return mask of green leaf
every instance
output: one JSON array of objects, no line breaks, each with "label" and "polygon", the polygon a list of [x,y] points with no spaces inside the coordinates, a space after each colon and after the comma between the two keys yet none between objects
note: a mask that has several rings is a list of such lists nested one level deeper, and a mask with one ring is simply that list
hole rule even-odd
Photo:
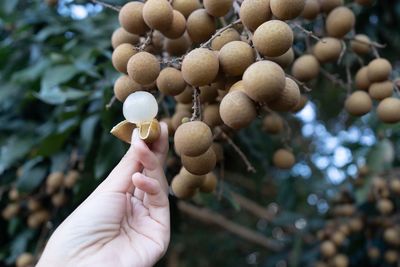
[{"label": "green leaf", "polygon": [[79,71],[75,66],[71,65],[58,65],[60,66],[55,66],[45,71],[41,83],[41,90],[43,90],[46,92],[50,89],[61,84],[70,80],[77,74],[79,73]]},{"label": "green leaf", "polygon": [[46,103],[54,105],[59,105],[64,103],[69,100],[74,100],[88,96],[88,92],[85,92],[78,90],[70,88],[69,89],[61,90],[60,87],[55,87],[49,88],[43,87],[38,95],[36,92],[34,95],[41,100]]},{"label": "green leaf", "polygon": [[6,170],[11,166],[17,161],[24,157],[31,149],[35,143],[34,139],[26,138],[22,138],[17,136],[13,136],[3,145],[0,151],[0,174]]},{"label": "green leaf", "polygon": [[88,152],[93,142],[94,137],[94,133],[100,119],[100,116],[96,114],[88,117],[84,119],[81,125],[80,131],[81,141],[83,148],[85,152]]},{"label": "green leaf", "polygon": [[41,184],[47,173],[47,168],[44,167],[38,164],[42,161],[42,157],[38,157],[34,159],[29,161],[23,165],[23,169],[22,174],[18,179],[16,185],[19,191],[23,192],[30,193],[36,189]]}]

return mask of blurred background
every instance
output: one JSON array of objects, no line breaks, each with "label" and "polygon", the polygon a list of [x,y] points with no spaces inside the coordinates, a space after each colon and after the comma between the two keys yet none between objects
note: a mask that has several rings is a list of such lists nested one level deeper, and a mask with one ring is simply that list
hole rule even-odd
[{"label": "blurred background", "polygon": [[[0,222],[0,266],[13,266],[18,256],[27,251],[38,257],[50,234],[90,193],[105,177],[126,151],[128,147],[109,133],[112,127],[122,120],[122,104],[115,102],[109,110],[105,107],[113,96],[113,83],[118,76],[111,63],[111,34],[118,26],[118,15],[116,11],[88,1],[15,0],[0,2],[0,208],[3,212]],[[400,125],[386,125],[378,122],[375,111],[357,120],[342,111],[346,92],[322,76],[311,85],[310,100],[305,108],[296,114],[283,114],[292,131],[284,137],[269,135],[262,131],[262,119],[231,137],[256,169],[257,173],[247,173],[245,164],[229,144],[224,144],[225,159],[218,169],[219,185],[216,194],[198,194],[192,201],[181,203],[171,196],[173,234],[169,252],[157,266],[315,266],[320,257],[320,240],[325,238],[327,226],[344,214],[333,212],[336,203],[345,203],[358,208],[358,218],[366,224],[371,215],[379,217],[370,192],[377,174],[388,179],[399,178]],[[400,77],[400,1],[396,0],[379,1],[372,7],[353,7],[357,16],[356,32],[367,33],[373,40],[388,45],[379,52],[392,63],[395,70],[393,77]],[[350,266],[396,266],[385,260],[384,253],[389,248],[399,251],[399,245],[389,246],[382,238],[384,229],[378,226],[371,232],[364,232],[348,235],[338,250],[349,258]],[[271,165],[272,153],[284,143],[288,138],[297,160],[295,166],[289,171],[278,170]],[[47,194],[44,184],[49,174],[64,173],[69,182],[58,196]],[[399,224],[400,197],[392,197],[394,207],[389,216],[398,216],[393,222]],[[175,161],[171,158],[167,174],[170,180],[176,173]],[[329,73],[345,74],[343,69],[334,65],[325,67]],[[173,113],[175,103],[168,97],[165,101],[166,110]],[[376,248],[381,255],[372,260],[369,254],[371,247]],[[109,1],[107,2],[119,6],[127,1]],[[305,50],[301,43],[297,47],[298,51]]]}]

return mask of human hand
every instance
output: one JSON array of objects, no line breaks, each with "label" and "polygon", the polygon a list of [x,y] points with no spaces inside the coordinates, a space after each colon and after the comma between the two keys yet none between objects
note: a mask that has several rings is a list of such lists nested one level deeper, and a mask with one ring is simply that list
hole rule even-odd
[{"label": "human hand", "polygon": [[120,162],[98,188],[59,226],[51,237],[41,257],[37,266],[131,266],[145,267],[154,265],[166,252],[170,238],[170,218],[168,196],[168,184],[165,177],[163,167],[168,150],[168,132],[166,124],[161,123],[161,137],[157,142],[151,145],[151,150],[138,136],[137,129],[133,134],[131,146]]}]

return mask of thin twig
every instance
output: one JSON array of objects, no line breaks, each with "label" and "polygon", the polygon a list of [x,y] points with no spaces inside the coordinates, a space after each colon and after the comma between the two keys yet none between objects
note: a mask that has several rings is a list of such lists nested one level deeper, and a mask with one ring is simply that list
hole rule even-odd
[{"label": "thin twig", "polygon": [[299,81],[298,79],[293,76],[289,74],[286,74],[286,76],[293,80],[307,92],[311,92],[312,90],[311,88],[307,86],[304,82]]},{"label": "thin twig", "polygon": [[358,39],[352,38],[345,38],[345,40],[357,42],[364,44],[370,45],[370,46],[378,48],[384,48],[388,45],[385,44],[381,44],[376,42],[370,42]]},{"label": "thin twig", "polygon": [[380,58],[379,52],[378,51],[376,47],[372,47],[372,51],[375,57],[376,58]]},{"label": "thin twig", "polygon": [[102,6],[113,10],[119,12],[121,8],[122,7],[112,5],[98,0],[89,0],[92,2],[96,4],[98,4]]},{"label": "thin twig", "polygon": [[196,88],[193,88],[193,105],[192,107],[193,111],[192,116],[190,120],[190,121],[201,120],[201,107],[200,94],[200,90],[198,87],[194,87]]},{"label": "thin twig", "polygon": [[337,63],[339,66],[344,56],[347,49],[347,46],[345,42],[343,41],[341,41],[342,45],[342,49],[338,60]]},{"label": "thin twig", "polygon": [[146,38],[139,48],[139,50],[143,50],[149,45],[152,43],[153,31],[152,29],[149,33],[148,31]]},{"label": "thin twig", "polygon": [[220,29],[208,40],[204,43],[200,45],[200,48],[204,48],[209,46],[214,39],[219,36],[225,31],[237,24],[241,23],[241,21],[239,18],[231,23]]},{"label": "thin twig", "polygon": [[321,41],[321,37],[320,39],[313,31],[310,31],[304,28],[304,27],[297,23],[293,23],[291,24],[294,28],[298,28],[299,29],[309,37],[310,37],[316,40],[317,41]]},{"label": "thin twig", "polygon": [[353,84],[350,68],[349,64],[346,64],[346,68],[347,84],[347,95],[350,95],[352,90],[352,84]]},{"label": "thin twig", "polygon": [[342,80],[334,75],[325,70],[326,69],[320,68],[320,71],[323,76],[327,79],[329,80],[333,83],[340,86],[345,89],[347,89],[346,83]]},{"label": "thin twig", "polygon": [[116,100],[116,96],[114,95],[109,102],[105,107],[106,107],[106,110],[109,110],[115,102]]},{"label": "thin twig", "polygon": [[[251,46],[254,46],[253,41],[253,35],[250,30],[246,27],[244,29],[248,37],[248,40]],[[256,54],[256,61],[260,61],[264,59],[263,58],[260,54],[257,49],[254,49],[254,50]]]}]

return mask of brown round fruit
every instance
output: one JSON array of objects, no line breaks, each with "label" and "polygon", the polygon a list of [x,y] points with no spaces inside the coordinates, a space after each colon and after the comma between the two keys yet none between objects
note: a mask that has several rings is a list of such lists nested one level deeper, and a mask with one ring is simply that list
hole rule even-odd
[{"label": "brown round fruit", "polygon": [[336,253],[336,247],[332,241],[326,241],[322,242],[320,247],[321,253],[323,256],[329,258],[335,255]]},{"label": "brown round fruit", "polygon": [[219,143],[214,142],[211,147],[212,147],[214,151],[216,156],[217,162],[221,162],[224,158],[224,153],[223,146]]},{"label": "brown round fruit", "polygon": [[278,97],[270,102],[268,102],[268,107],[275,111],[285,112],[289,112],[292,109],[299,103],[301,94],[300,95],[300,90],[296,82],[289,78],[286,78],[286,81],[284,89],[283,89]]},{"label": "brown round fruit", "polygon": [[270,0],[270,7],[272,12],[278,19],[283,20],[290,20],[295,18],[299,16],[302,12],[305,6],[305,0]]},{"label": "brown round fruit", "polygon": [[304,8],[300,16],[308,20],[313,20],[317,18],[317,17],[320,13],[321,9],[320,4],[318,0],[306,0]]},{"label": "brown round fruit", "polygon": [[38,210],[29,215],[27,221],[28,227],[32,229],[36,229],[41,225],[48,221],[50,217],[50,213],[46,210]]},{"label": "brown round fruit", "polygon": [[395,245],[399,245],[400,243],[400,229],[395,227],[390,227],[392,228],[387,228],[384,232],[384,236],[383,234],[384,239],[388,244]]},{"label": "brown round fruit", "polygon": [[193,88],[190,86],[186,86],[185,90],[181,93],[178,95],[177,95],[174,97],[177,102],[183,104],[188,104],[192,102],[193,92]]},{"label": "brown round fruit", "polygon": [[265,58],[276,63],[282,67],[282,68],[286,68],[292,64],[294,60],[294,53],[292,48],[289,49],[289,50],[282,55],[277,57],[267,57]]},{"label": "brown round fruit", "polygon": [[386,98],[391,97],[393,93],[393,82],[389,81],[385,81],[383,82],[379,82],[371,84],[371,85],[369,88],[369,93],[371,97],[372,98],[376,100],[382,100]]},{"label": "brown round fruit", "polygon": [[384,215],[388,215],[389,214],[393,211],[394,207],[393,203],[388,199],[380,199],[377,203],[377,208],[380,213]]},{"label": "brown round fruit", "polygon": [[329,36],[338,38],[342,38],[343,37],[352,30],[355,24],[355,16],[353,12],[353,11],[346,7],[342,6],[338,7],[331,11],[327,17],[326,22],[326,30]]},{"label": "brown round fruit", "polygon": [[324,38],[323,38],[319,41],[318,41],[313,50],[313,53],[318,60],[322,63],[333,62],[338,60],[340,56],[342,49],[342,44],[340,40],[335,38],[328,37]]},{"label": "brown round fruit", "polygon": [[164,43],[164,47],[166,52],[171,56],[181,56],[185,54],[188,50],[191,45],[191,41],[187,33],[176,39],[171,39],[165,38]]},{"label": "brown round fruit", "polygon": [[263,123],[263,130],[270,134],[277,134],[281,133],[284,129],[284,122],[283,120],[278,114],[274,113],[270,113],[264,118]]},{"label": "brown round fruit", "polygon": [[172,2],[172,7],[176,10],[182,13],[186,18],[194,11],[201,8],[201,2],[200,4],[199,0],[175,0],[173,1]]},{"label": "brown round fruit", "polygon": [[174,130],[174,131],[182,124],[182,120],[185,118],[190,118],[192,116],[191,112],[187,111],[178,111],[172,116],[171,120],[171,123]]},{"label": "brown round fruit", "polygon": [[206,152],[198,156],[194,157],[190,157],[183,155],[181,156],[182,164],[186,170],[187,170],[191,173],[197,175],[205,175],[214,169],[216,165],[216,156],[214,150],[210,147]]},{"label": "brown round fruit", "polygon": [[197,188],[188,187],[187,184],[186,180],[184,180],[180,175],[176,175],[172,181],[171,186],[172,191],[177,198],[182,199],[189,199],[193,197],[196,193],[197,192]]},{"label": "brown round fruit", "polygon": [[370,87],[371,83],[369,80],[368,75],[368,67],[366,66],[364,66],[357,71],[355,78],[355,85],[357,89],[366,91]]},{"label": "brown round fruit", "polygon": [[197,121],[192,121],[183,124],[178,127],[175,133],[174,140],[177,150],[183,155],[193,157],[198,156],[206,152],[210,147],[212,143],[212,135],[210,127],[203,122]]},{"label": "brown round fruit", "polygon": [[221,35],[217,36],[211,43],[211,47],[214,51],[218,51],[219,50],[226,44],[233,41],[240,41],[240,36],[237,30],[233,29],[234,28],[229,28],[221,33]]},{"label": "brown round fruit", "polygon": [[271,19],[272,15],[270,8],[270,0],[244,0],[240,7],[240,18],[242,22],[249,30],[254,31],[262,24],[267,21]]},{"label": "brown round fruit", "polygon": [[2,216],[5,220],[9,220],[13,218],[19,213],[20,207],[18,203],[9,203],[2,211]]},{"label": "brown round fruit", "polygon": [[390,188],[392,192],[398,195],[400,194],[400,180],[398,179],[393,179],[390,183]]},{"label": "brown round fruit", "polygon": [[72,170],[68,171],[65,177],[64,182],[64,186],[67,188],[73,188],[73,187],[76,183],[80,176],[80,173],[76,170]]},{"label": "brown round fruit", "polygon": [[337,246],[341,246],[345,240],[346,238],[346,237],[342,232],[338,231],[336,232],[332,235],[331,239]]},{"label": "brown round fruit", "polygon": [[368,113],[372,108],[372,101],[370,97],[366,92],[362,91],[357,91],[353,93],[346,99],[345,104],[345,108],[347,112],[354,116],[362,116]]},{"label": "brown round fruit", "polygon": [[320,65],[317,59],[314,55],[304,55],[295,60],[293,64],[292,69],[292,75],[297,79],[302,82],[307,82],[311,80],[316,78],[319,74],[320,69]]},{"label": "brown round fruit", "polygon": [[295,157],[293,154],[293,153],[286,149],[280,149],[276,151],[273,156],[273,163],[275,167],[282,169],[291,169],[295,163]]},{"label": "brown round fruit", "polygon": [[25,252],[18,256],[17,260],[16,261],[16,267],[29,267],[34,265],[34,256],[30,253]]},{"label": "brown round fruit", "polygon": [[203,183],[199,188],[201,192],[207,193],[211,193],[215,191],[217,187],[218,181],[217,176],[212,172],[211,172],[207,174]]},{"label": "brown round fruit", "polygon": [[291,112],[296,113],[300,111],[306,106],[308,102],[308,98],[305,94],[301,95],[299,103],[291,110]]},{"label": "brown round fruit", "polygon": [[393,264],[397,262],[399,258],[399,255],[397,251],[395,250],[387,250],[384,255],[384,257],[385,261],[391,264]]},{"label": "brown round fruit", "polygon": [[257,113],[254,102],[244,93],[240,91],[234,91],[227,94],[222,100],[220,106],[220,115],[224,123],[231,128],[235,129],[239,129],[247,127],[256,117]]},{"label": "brown round fruit", "polygon": [[160,73],[157,79],[157,87],[163,94],[173,96],[178,95],[184,91],[186,87],[186,83],[183,78],[182,75],[181,71],[171,67],[165,67]]},{"label": "brown round fruit", "polygon": [[196,87],[200,86],[209,85],[214,81],[217,76],[219,69],[219,63],[218,58],[214,52],[204,48],[197,48],[188,53],[185,57],[182,63],[182,74],[185,81],[189,84]]},{"label": "brown round fruit", "polygon": [[209,15],[205,9],[197,9],[188,17],[186,26],[188,34],[193,42],[198,44],[206,41],[214,34],[216,30],[216,26],[215,21],[213,17]]},{"label": "brown round fruit", "polygon": [[242,76],[244,71],[255,61],[253,48],[247,43],[242,41],[232,41],[223,46],[219,52],[219,61],[223,71],[227,76]]},{"label": "brown round fruit", "polygon": [[387,60],[382,58],[377,58],[379,59],[375,59],[368,64],[368,78],[372,83],[377,82],[384,81],[388,79],[392,71],[392,67],[391,63]]},{"label": "brown round fruit", "polygon": [[140,52],[131,57],[131,58],[128,62],[127,70],[130,78],[136,82],[142,85],[148,85],[155,82],[160,72],[160,64],[155,56],[147,52]]},{"label": "brown round fruit", "polygon": [[49,174],[46,179],[46,190],[48,194],[50,194],[54,192],[60,188],[63,184],[64,180],[64,173],[60,172],[53,172]]},{"label": "brown round fruit", "polygon": [[119,22],[122,27],[128,32],[133,34],[142,35],[147,32],[149,28],[146,24],[143,18],[143,8],[144,4],[140,2],[134,1],[130,2],[129,2],[123,6],[119,12]]},{"label": "brown round fruit", "polygon": [[176,39],[180,37],[185,33],[186,27],[186,20],[185,18],[179,11],[173,10],[173,18],[172,23],[169,29],[162,32],[165,37],[172,39]]},{"label": "brown round fruit", "polygon": [[345,3],[344,2],[343,0],[320,0],[321,10],[326,13],[328,13],[337,7],[341,6]]},{"label": "brown round fruit", "polygon": [[120,72],[126,74],[127,72],[127,65],[130,58],[137,53],[137,49],[132,45],[127,43],[124,43],[120,45],[113,51],[112,56],[112,63],[115,69]]},{"label": "brown round fruit", "polygon": [[124,102],[127,97],[131,94],[135,92],[144,90],[142,86],[134,81],[127,75],[122,75],[115,81],[114,86],[114,94],[117,99],[121,102]]},{"label": "brown round fruit", "polygon": [[218,96],[218,88],[216,83],[211,83],[213,84],[199,87],[200,93],[200,102],[203,103],[210,103],[215,102],[215,101]]},{"label": "brown round fruit", "polygon": [[347,256],[343,254],[338,254],[332,259],[333,267],[348,267],[349,265],[349,260]]},{"label": "brown round fruit", "polygon": [[168,30],[172,25],[174,15],[173,10],[170,4],[167,0],[149,0],[144,3],[143,9],[143,18],[146,24],[152,29],[158,30],[162,32]]},{"label": "brown round fruit", "polygon": [[58,192],[52,196],[51,201],[53,206],[58,208],[63,206],[65,205],[67,201],[67,197],[65,193],[63,192]]},{"label": "brown round fruit", "polygon": [[218,126],[222,124],[223,122],[220,115],[219,110],[219,105],[217,104],[209,104],[204,108],[203,115],[203,121],[212,128]]},{"label": "brown round fruit", "polygon": [[235,83],[229,88],[229,92],[238,91],[240,91],[245,92],[244,85],[244,84],[243,80],[241,80]]},{"label": "brown round fruit", "polygon": [[138,35],[127,32],[124,28],[120,27],[121,28],[117,28],[113,33],[111,38],[111,42],[113,49],[116,49],[120,44],[127,43],[133,45],[134,45],[140,42],[138,41],[140,40]]},{"label": "brown round fruit", "polygon": [[360,55],[362,55],[367,54],[371,52],[371,44],[370,46],[371,41],[369,37],[367,35],[361,34],[357,34],[351,42],[351,47],[354,52]]},{"label": "brown round fruit", "polygon": [[386,123],[396,123],[400,121],[400,100],[396,98],[390,97],[385,99],[380,102],[377,108],[377,113],[380,120]]},{"label": "brown round fruit", "polygon": [[203,0],[203,4],[207,12],[211,15],[215,17],[222,17],[226,15],[232,7],[233,5],[233,0]]}]

